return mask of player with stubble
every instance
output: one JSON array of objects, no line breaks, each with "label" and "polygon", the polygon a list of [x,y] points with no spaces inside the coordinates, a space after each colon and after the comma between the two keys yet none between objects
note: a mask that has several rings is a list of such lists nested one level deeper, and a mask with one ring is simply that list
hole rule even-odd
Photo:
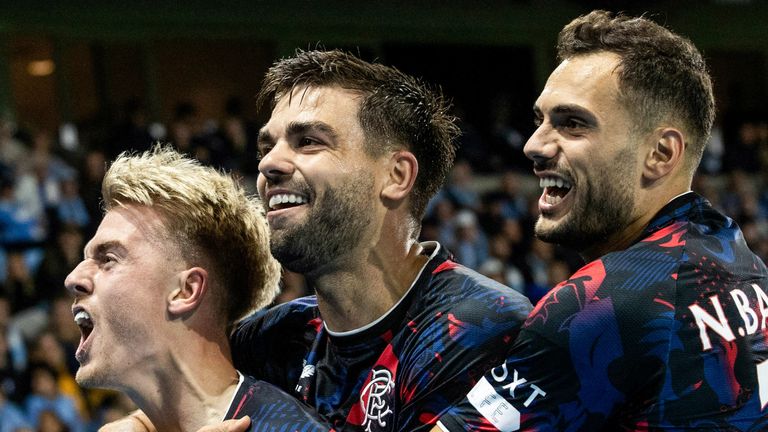
[{"label": "player with stubble", "polygon": [[[427,202],[441,186],[455,156],[454,140],[459,131],[440,92],[391,67],[365,61],[336,50],[302,52],[277,62],[267,73],[259,100],[272,104],[271,118],[259,132],[260,172],[257,184],[271,230],[271,252],[285,268],[302,274],[317,295],[289,302],[243,320],[231,337],[234,363],[243,372],[273,384],[314,408],[336,431],[428,431],[451,402],[467,392],[484,370],[501,361],[531,308],[526,297],[453,261],[449,252],[439,243],[417,241]],[[240,431],[242,424],[226,423],[214,430]]]},{"label": "player with stubble", "polygon": [[763,262],[750,251],[736,222],[715,210],[705,198],[691,191],[692,179],[709,136],[715,112],[711,81],[703,57],[690,41],[647,19],[596,11],[571,21],[558,35],[559,63],[534,105],[537,128],[524,148],[543,189],[534,233],[541,239],[577,250],[588,264],[551,290],[533,309],[504,363],[490,370],[457,406],[441,417],[435,431],[599,431],[766,430],[768,426],[768,338],[768,272]]}]

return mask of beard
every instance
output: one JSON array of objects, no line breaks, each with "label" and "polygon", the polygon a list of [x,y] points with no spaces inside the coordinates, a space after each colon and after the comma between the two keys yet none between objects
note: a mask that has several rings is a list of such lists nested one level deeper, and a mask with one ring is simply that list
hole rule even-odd
[{"label": "beard", "polygon": [[300,273],[310,278],[320,273],[322,268],[331,264],[348,251],[355,248],[361,241],[362,233],[371,222],[373,209],[370,198],[374,183],[373,178],[369,173],[357,172],[341,186],[334,189],[327,189],[323,195],[312,202],[304,222],[295,226],[276,229],[272,232],[270,245],[272,254],[285,268],[293,272]]},{"label": "beard", "polygon": [[617,154],[613,160],[609,162],[610,169],[592,171],[600,174],[589,177],[578,187],[586,189],[586,195],[574,201],[574,206],[562,221],[549,229],[545,228],[540,214],[535,227],[535,235],[545,242],[558,244],[577,251],[582,251],[605,241],[628,226],[634,213],[634,176],[627,174],[633,172],[637,153],[637,148],[628,146]]}]

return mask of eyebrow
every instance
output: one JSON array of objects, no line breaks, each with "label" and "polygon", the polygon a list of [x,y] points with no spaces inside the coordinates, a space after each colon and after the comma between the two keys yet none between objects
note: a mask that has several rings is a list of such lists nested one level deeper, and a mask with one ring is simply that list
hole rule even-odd
[{"label": "eyebrow", "polygon": [[[123,244],[118,241],[106,241],[108,242],[99,243],[92,247],[93,251],[92,256],[94,257],[102,255],[106,253],[111,250],[118,250],[121,252],[125,253],[126,249]],[[86,245],[84,249],[84,257],[88,259],[88,250],[90,245]]]},{"label": "eyebrow", "polygon": [[[577,114],[581,117],[586,121],[596,125],[598,121],[597,117],[588,110],[580,105],[574,104],[561,104],[554,106],[551,110],[552,113],[561,115],[566,114]],[[533,110],[535,114],[540,115],[542,114],[542,110],[536,105],[534,105]]]},{"label": "eyebrow", "polygon": [[[298,121],[291,121],[286,128],[286,135],[291,136],[302,135],[312,131],[318,131],[329,136],[332,140],[336,140],[338,137],[338,132],[330,125],[321,121],[308,121],[304,122]],[[265,127],[260,130],[257,139],[257,143],[260,146],[276,143],[276,139]]]}]

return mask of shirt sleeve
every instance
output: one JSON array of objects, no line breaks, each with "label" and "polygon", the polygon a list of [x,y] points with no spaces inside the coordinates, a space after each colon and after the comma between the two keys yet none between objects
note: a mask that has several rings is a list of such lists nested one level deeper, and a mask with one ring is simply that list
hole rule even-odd
[{"label": "shirt sleeve", "polygon": [[250,431],[283,431],[327,432],[335,430],[317,415],[314,409],[302,403],[290,395],[263,381],[250,380],[247,386],[236,394],[232,404],[224,419],[230,419],[239,418],[248,415],[251,419]]},{"label": "shirt sleeve", "polygon": [[[577,274],[551,291],[535,308],[511,349],[507,360],[484,375],[462,401],[448,410],[440,419],[441,426],[449,431],[596,430],[607,427],[606,423],[618,405],[624,401],[640,379],[655,380],[653,363],[646,368],[643,361],[634,361],[629,368],[627,360],[641,354],[636,348],[638,331],[620,323],[612,297],[599,298],[594,294],[603,280],[594,274],[582,275]],[[643,324],[644,317],[629,319]],[[642,306],[637,306],[638,315],[643,315]]]},{"label": "shirt sleeve", "polygon": [[283,304],[264,311],[260,311],[246,318],[239,323],[230,337],[234,366],[243,373],[274,384],[289,393],[298,379],[302,368],[302,363],[316,335],[319,326],[311,308],[297,301]]},{"label": "shirt sleeve", "polygon": [[511,344],[517,336],[530,309],[530,304],[527,299],[511,296],[505,291],[482,291],[480,296],[467,296],[451,303],[448,312],[436,315],[434,321],[420,330],[416,339],[418,348],[412,351],[402,364],[400,394],[399,399],[402,403],[398,418],[398,430],[411,432],[431,429],[440,414],[468,392],[471,387],[487,370],[505,359]]}]

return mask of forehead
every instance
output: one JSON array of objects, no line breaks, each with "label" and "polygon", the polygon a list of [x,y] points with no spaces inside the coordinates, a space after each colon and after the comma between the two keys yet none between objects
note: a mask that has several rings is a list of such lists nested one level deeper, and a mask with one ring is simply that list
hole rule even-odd
[{"label": "forehead", "polygon": [[109,243],[118,243],[125,247],[142,250],[160,247],[160,234],[164,232],[163,222],[159,214],[150,208],[142,206],[129,206],[123,207],[115,207],[107,212],[99,226],[96,233],[86,246],[86,255],[92,254],[92,249],[99,245]]},{"label": "forehead", "polygon": [[322,87],[303,86],[293,88],[290,93],[280,94],[270,119],[265,128],[270,129],[284,128],[289,122],[324,122],[342,131],[346,128],[359,127],[358,117],[362,95],[358,92],[337,87]]},{"label": "forehead", "polygon": [[560,105],[577,105],[598,113],[602,112],[607,114],[623,108],[620,104],[618,98],[619,93],[617,71],[620,60],[618,55],[606,52],[581,55],[566,59],[553,71],[535,105],[544,111],[549,108]]}]

